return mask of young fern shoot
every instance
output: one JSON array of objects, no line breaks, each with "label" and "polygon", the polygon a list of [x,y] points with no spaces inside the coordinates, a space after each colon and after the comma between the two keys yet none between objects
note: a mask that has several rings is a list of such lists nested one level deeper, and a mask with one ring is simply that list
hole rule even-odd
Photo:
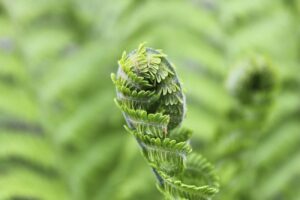
[{"label": "young fern shoot", "polygon": [[117,95],[115,102],[121,110],[127,123],[126,130],[135,137],[142,150],[144,156],[152,168],[157,180],[157,187],[164,195],[166,199],[199,200],[203,200],[210,199],[219,189],[218,179],[211,164],[204,158],[200,155],[195,154],[191,154],[191,147],[188,141],[191,135],[191,131],[180,126],[185,115],[185,99],[180,82],[173,66],[167,59],[165,54],[161,51],[150,48],[146,48],[143,43],[137,49],[128,54],[124,53],[118,63],[119,67],[117,75],[112,74],[112,79],[116,87]]}]

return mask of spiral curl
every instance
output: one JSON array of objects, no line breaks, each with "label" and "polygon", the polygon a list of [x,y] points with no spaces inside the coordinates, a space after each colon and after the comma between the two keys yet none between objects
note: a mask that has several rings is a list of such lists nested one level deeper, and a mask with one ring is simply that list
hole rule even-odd
[{"label": "spiral curl", "polygon": [[117,75],[112,74],[112,80],[116,87],[117,98],[115,100],[116,104],[121,110],[127,123],[126,130],[135,137],[141,148],[144,155],[156,176],[158,181],[157,186],[160,191],[165,195],[166,199],[186,199],[190,200],[209,199],[218,191],[219,186],[217,177],[212,166],[201,155],[191,154],[192,149],[188,142],[191,135],[191,131],[180,126],[185,115],[185,97],[173,65],[167,60],[166,55],[159,50],[155,50],[151,48],[146,48],[143,43],[137,49],[128,54],[124,53],[118,63],[119,66]]},{"label": "spiral curl", "polygon": [[242,61],[237,64],[230,73],[227,82],[227,86],[230,93],[232,95],[243,105],[249,105],[268,104],[272,99],[274,92],[276,89],[276,84],[277,82],[275,70],[270,62],[265,58],[261,56],[256,55]]}]

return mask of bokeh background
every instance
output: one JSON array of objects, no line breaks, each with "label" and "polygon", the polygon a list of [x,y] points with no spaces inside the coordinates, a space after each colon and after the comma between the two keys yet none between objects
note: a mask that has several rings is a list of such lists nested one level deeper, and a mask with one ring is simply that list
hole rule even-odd
[{"label": "bokeh background", "polygon": [[[176,66],[187,97],[187,117],[183,125],[193,130],[192,144],[194,151],[201,153],[214,163],[220,177],[221,190],[215,199],[230,200],[299,200],[300,196],[300,14],[300,0],[294,0],[29,0],[0,0],[0,199],[11,200],[150,200],[163,199],[155,187],[155,180],[135,141],[123,128],[124,120],[120,112],[114,104],[115,89],[110,79],[110,73],[117,71],[117,62],[124,49],[128,52],[137,47],[140,42],[147,41],[147,45],[164,51]],[[251,134],[241,134],[237,138],[229,131],[221,133],[222,127],[230,122],[229,112],[236,106],[234,98],[230,96],[224,84],[231,68],[235,62],[253,52],[266,56],[273,63],[278,75],[278,88],[272,108],[268,110],[268,121],[261,127],[253,128]],[[242,141],[250,141],[252,148],[241,148],[225,156],[216,156],[215,151],[220,153]],[[242,159],[235,157],[241,152],[248,152]]]}]

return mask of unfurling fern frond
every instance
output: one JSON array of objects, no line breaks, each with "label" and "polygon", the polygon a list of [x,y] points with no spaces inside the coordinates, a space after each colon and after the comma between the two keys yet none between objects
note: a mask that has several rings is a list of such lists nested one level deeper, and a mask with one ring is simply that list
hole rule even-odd
[{"label": "unfurling fern frond", "polygon": [[[222,134],[227,138],[219,137],[221,143],[227,145],[220,145],[215,149],[223,155],[241,152],[241,149],[247,147],[251,144],[247,135],[251,134],[252,137],[261,135],[257,132],[261,132],[270,113],[270,109],[272,106],[278,85],[278,81],[276,71],[272,64],[268,60],[261,56],[255,56],[243,60],[233,67],[228,76],[227,81],[227,87],[228,91],[234,99],[235,103],[229,111],[228,116],[228,121],[224,122]],[[233,136],[228,137],[229,132]],[[238,143],[234,142],[237,140],[239,141]]]},{"label": "unfurling fern frond", "polygon": [[[275,69],[271,63],[261,56],[256,56],[249,59],[246,59],[238,63],[229,74],[227,81],[227,85],[229,92],[235,100],[235,103],[229,112],[229,118],[225,121],[223,126],[217,139],[218,143],[215,149],[215,158],[221,160],[220,173],[226,174],[226,168],[234,171],[231,175],[221,180],[224,186],[223,190],[225,194],[229,196],[228,199],[255,199],[255,196],[261,194],[256,192],[249,192],[258,179],[258,157],[256,149],[259,148],[260,142],[268,138],[267,134],[274,134],[267,130],[268,121],[269,117],[272,112],[271,108],[275,99],[278,82]],[[239,190],[231,187],[235,183],[239,183],[239,187],[243,188],[243,190]]]},{"label": "unfurling fern frond", "polygon": [[233,109],[232,114],[234,114],[238,124],[244,124],[243,131],[247,130],[251,132],[251,131],[255,130],[261,126],[267,120],[267,116],[275,98],[274,97],[276,93],[278,86],[278,80],[276,71],[271,62],[262,56],[257,55],[241,61],[237,64],[229,74],[227,81],[227,86],[229,93],[233,96],[236,101],[236,105]]},{"label": "unfurling fern frond", "polygon": [[117,93],[116,103],[122,111],[127,123],[125,129],[135,137],[142,149],[143,154],[149,163],[158,180],[158,188],[164,194],[167,199],[187,199],[191,200],[198,199],[210,199],[214,194],[218,192],[218,182],[212,166],[203,158],[198,155],[189,155],[191,148],[188,141],[191,135],[190,131],[180,127],[182,121],[185,115],[185,97],[182,91],[182,88],[172,64],[167,60],[166,55],[159,50],[147,48],[142,43],[137,49],[128,54],[124,52],[119,62],[119,68],[117,74],[112,74],[112,79],[116,87]]},{"label": "unfurling fern frond", "polygon": [[228,81],[228,88],[230,93],[237,98],[240,103],[247,105],[251,105],[269,103],[272,99],[276,85],[276,77],[275,72],[270,62],[268,62],[265,58],[258,56],[240,62],[232,71],[229,76]]}]

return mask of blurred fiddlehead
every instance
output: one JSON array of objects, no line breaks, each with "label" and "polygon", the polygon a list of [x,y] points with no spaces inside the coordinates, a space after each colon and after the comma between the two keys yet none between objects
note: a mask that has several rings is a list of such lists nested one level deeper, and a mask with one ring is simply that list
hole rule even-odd
[{"label": "blurred fiddlehead", "polygon": [[119,67],[117,75],[112,74],[112,79],[116,87],[117,94],[116,103],[122,111],[127,123],[125,129],[135,137],[141,148],[144,156],[147,160],[158,180],[158,189],[165,195],[166,199],[210,199],[214,194],[218,192],[218,182],[212,166],[202,156],[194,154],[190,154],[191,148],[188,141],[191,135],[189,130],[180,127],[185,114],[185,97],[173,65],[166,59],[166,55],[159,50],[147,48],[142,43],[137,49],[128,54],[125,51],[119,61]]},{"label": "blurred fiddlehead", "polygon": [[[226,170],[230,171],[234,171],[233,176],[223,181],[222,184],[226,185],[225,190],[232,186],[228,183],[231,181],[238,182],[245,188],[251,188],[257,175],[255,170],[255,161],[248,159],[251,158],[255,158],[255,146],[263,134],[272,106],[278,83],[276,72],[272,64],[265,58],[259,55],[243,60],[236,65],[230,72],[227,79],[227,86],[228,92],[232,95],[234,102],[232,109],[229,112],[228,117],[224,124],[220,134],[218,137],[218,147],[215,151],[215,155],[216,159],[222,158],[221,168],[224,170],[220,173],[225,173]],[[247,199],[251,199],[251,194],[246,190],[239,192],[231,188],[230,190],[237,194],[231,194],[236,198]],[[228,158],[227,162],[224,162],[224,158]]]},{"label": "blurred fiddlehead", "polygon": [[227,114],[226,119],[221,127],[218,135],[217,136],[220,144],[215,150],[215,157],[224,157],[236,156],[244,149],[248,148],[261,135],[256,132],[262,132],[268,118],[274,99],[274,95],[277,87],[278,87],[276,71],[270,62],[266,58],[257,55],[239,62],[232,69],[229,73],[226,83],[228,91],[233,98],[234,104]]},{"label": "blurred fiddlehead", "polygon": [[267,118],[270,109],[274,99],[273,97],[277,87],[277,79],[276,72],[274,68],[270,62],[266,58],[257,55],[238,63],[231,71],[228,77],[227,82],[227,88],[229,92],[234,98],[236,102],[235,109],[238,109],[239,115],[242,115],[242,120],[251,122],[249,125],[248,130],[257,129],[257,126],[263,124]]}]

